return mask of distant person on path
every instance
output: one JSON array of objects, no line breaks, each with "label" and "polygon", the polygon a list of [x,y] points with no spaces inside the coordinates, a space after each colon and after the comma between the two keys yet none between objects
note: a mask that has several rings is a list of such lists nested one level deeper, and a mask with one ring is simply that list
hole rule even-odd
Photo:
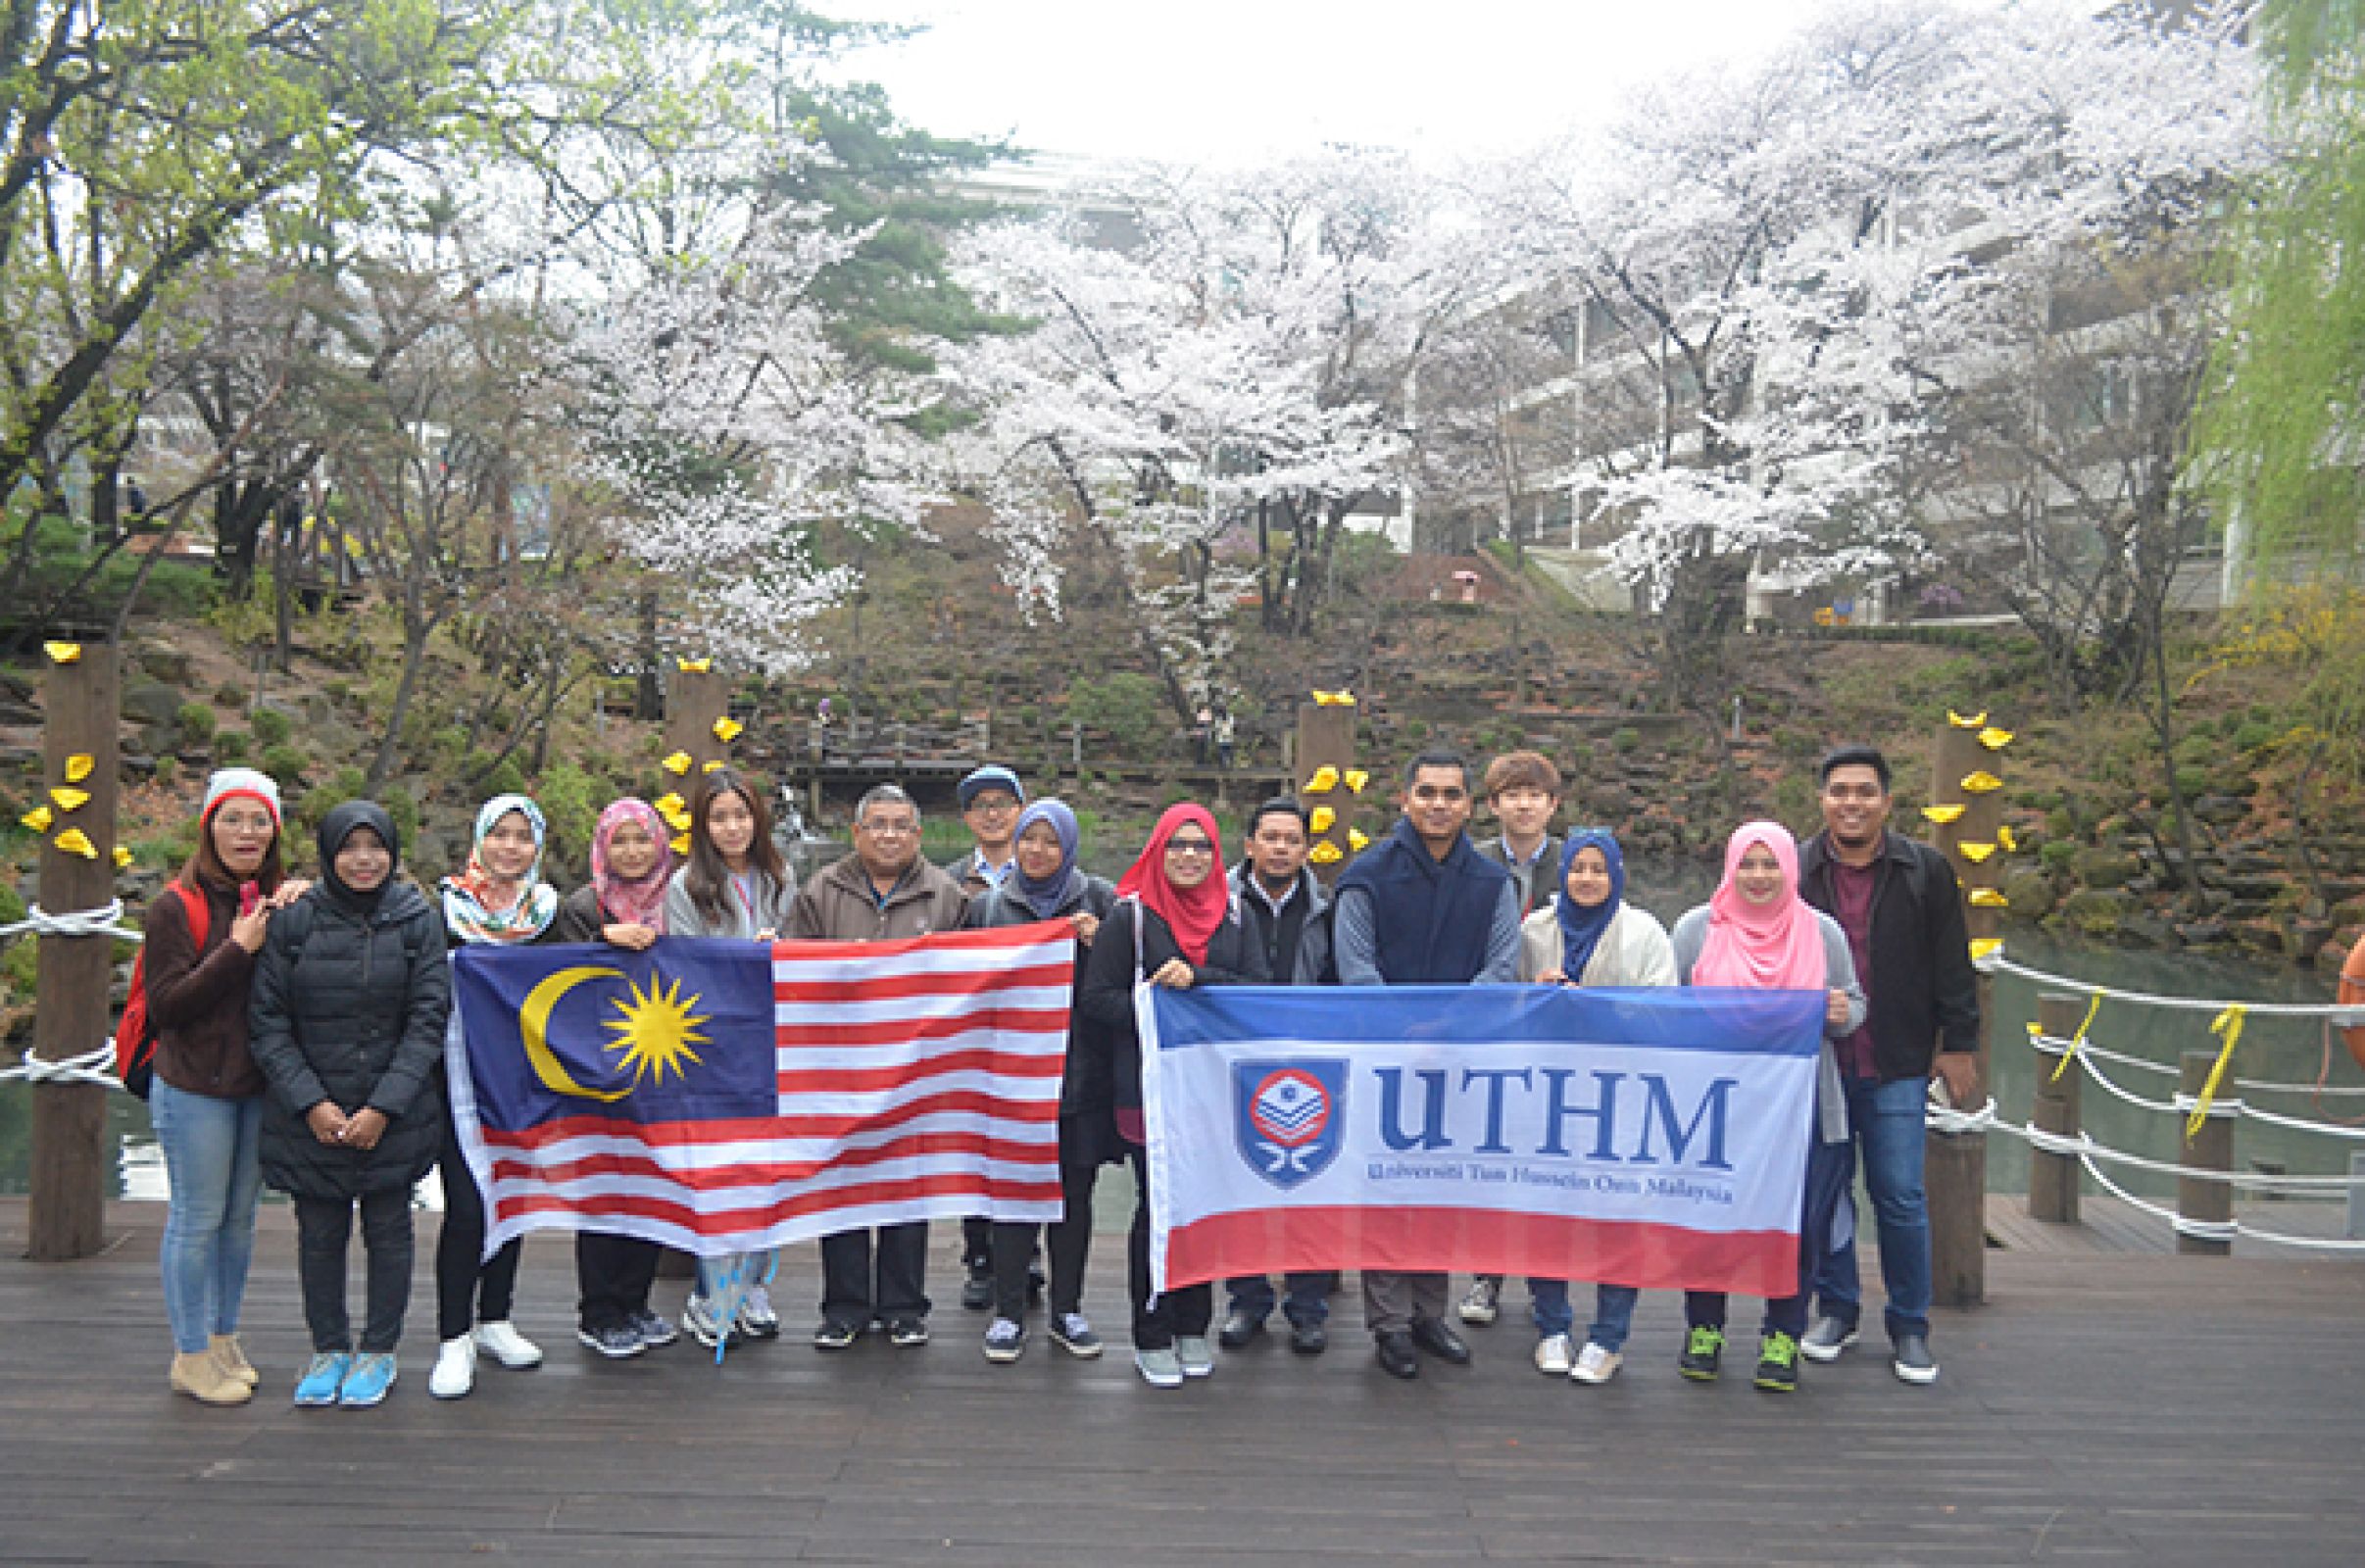
[{"label": "distant person on path", "polygon": [[[1825,1043],[1820,1055],[1805,1184],[1800,1202],[1798,1291],[1767,1301],[1754,1382],[1762,1390],[1793,1393],[1798,1385],[1798,1341],[1806,1326],[1806,1288],[1838,1202],[1848,1128],[1831,1043],[1861,1025],[1865,1005],[1842,928],[1798,899],[1798,855],[1792,835],[1777,823],[1745,823],[1729,839],[1723,878],[1711,901],[1680,918],[1671,937],[1680,983],[1693,986],[1824,992]],[[1723,1292],[1686,1292],[1688,1334],[1678,1368],[1689,1380],[1713,1382],[1720,1372],[1727,1305]]]},{"label": "distant person on path", "polygon": [[[590,881],[564,900],[554,925],[554,940],[567,943],[605,943],[627,951],[644,952],[666,932],[665,893],[675,865],[665,824],[652,804],[627,797],[606,807],[594,827],[590,849]],[[609,1358],[625,1358],[674,1343],[679,1336],[673,1324],[652,1309],[650,1297],[662,1250],[657,1243],[626,1235],[578,1229],[574,1243],[578,1289],[578,1341]]]},{"label": "distant person on path", "polygon": [[[991,928],[1063,919],[1071,924],[1077,943],[1070,999],[1071,1018],[1058,1131],[1063,1215],[1050,1226],[1050,1333],[1053,1341],[1079,1357],[1098,1356],[1103,1345],[1081,1309],[1081,1289],[1091,1242],[1093,1194],[1100,1164],[1114,1157],[1114,1126],[1107,1115],[1089,1116],[1088,1065],[1074,1045],[1073,989],[1081,986],[1095,942],[1114,903],[1114,892],[1107,880],[1084,873],[1079,864],[1080,831],[1072,810],[1061,801],[1048,798],[1031,803],[1018,819],[1014,869],[994,892],[970,902],[963,922],[973,928]],[[1022,1355],[1025,1342],[1024,1311],[1034,1286],[1031,1265],[1042,1226],[1022,1222],[989,1224],[991,1304],[994,1315],[985,1333],[983,1351],[989,1361],[1013,1362]]]},{"label": "distant person on path", "polygon": [[[262,1130],[263,1178],[295,1200],[300,1283],[314,1354],[294,1392],[298,1406],[369,1406],[382,1402],[396,1378],[396,1353],[412,1285],[414,1256],[411,1189],[435,1163],[442,1148],[442,1098],[437,1081],[451,1001],[445,934],[434,905],[415,883],[394,880],[401,847],[391,816],[372,802],[347,802],[329,809],[318,832],[322,881],[271,920],[256,967],[250,1010],[250,1049],[270,1084]],[[357,1204],[367,1257],[366,1317],[357,1354],[347,1305],[346,1256]]]},{"label": "distant person on path", "polygon": [[[1560,858],[1561,890],[1557,898],[1531,914],[1522,926],[1521,980],[1568,986],[1639,988],[1675,986],[1677,979],[1673,951],[1665,928],[1648,911],[1626,902],[1622,851],[1607,828],[1588,827],[1570,831]],[[1597,1286],[1595,1315],[1582,1350],[1572,1354],[1573,1314],[1566,1281],[1529,1279],[1533,1320],[1538,1337],[1535,1363],[1547,1375],[1564,1374],[1587,1384],[1608,1383],[1620,1366],[1640,1291],[1633,1287],[1604,1282]]]},{"label": "distant person on path", "polygon": [[1228,709],[1219,712],[1215,718],[1213,732],[1218,766],[1225,770],[1231,769],[1234,763],[1238,725],[1235,718]]},{"label": "distant person on path", "polygon": [[[244,1404],[260,1380],[240,1347],[237,1327],[251,1260],[261,1175],[258,1153],[267,1082],[249,1048],[249,1002],[256,961],[272,917],[311,886],[283,874],[279,791],[269,775],[243,767],[219,770],[209,779],[200,814],[197,849],[172,885],[150,903],[144,919],[143,983],[156,1051],[147,1105],[167,1165],[170,1199],[161,1250],[164,1294],[175,1350],[169,1386],[208,1405]],[[205,935],[199,940],[191,923],[191,897],[202,905]]]},{"label": "distant person on path", "polygon": [[[462,1148],[451,1097],[446,1095],[441,1173],[446,1208],[436,1250],[439,1350],[429,1381],[429,1393],[439,1398],[458,1398],[471,1392],[480,1350],[507,1368],[525,1369],[539,1365],[543,1352],[517,1330],[511,1318],[523,1238],[512,1238],[489,1258],[482,1257],[487,1229],[485,1205]],[[539,874],[548,831],[543,813],[529,798],[512,793],[489,800],[478,812],[470,851],[463,871],[440,884],[443,920],[450,945],[529,946],[553,940],[560,896]],[[465,1060],[466,1045],[461,1010],[452,1008],[445,1051],[448,1060]]]},{"label": "distant person on path", "polygon": [[[704,776],[692,800],[689,856],[668,885],[661,907],[667,934],[771,943],[784,931],[797,888],[773,839],[771,814],[764,794],[735,769],[725,767]],[[685,1302],[681,1322],[704,1347],[714,1348],[725,1339],[773,1339],[781,1330],[767,1291],[778,1254],[769,1250],[700,1257],[697,1264],[697,1287]],[[733,1286],[739,1295],[736,1311],[725,1311]]]},{"label": "distant person on path", "polygon": [[[819,873],[795,899],[784,934],[787,940],[878,941],[906,939],[960,929],[967,901],[953,879],[920,856],[921,818],[916,803],[900,787],[883,783],[863,794],[854,814],[854,852]],[[928,1222],[920,1220],[831,1234],[819,1244],[825,1279],[820,1321],[813,1338],[816,1348],[837,1350],[851,1346],[874,1318],[883,1323],[893,1345],[913,1348],[927,1343],[930,1301],[924,1291]]]},{"label": "distant person on path", "polygon": [[[1230,872],[1232,898],[1251,945],[1259,952],[1273,984],[1315,984],[1330,970],[1329,896],[1306,865],[1310,847],[1307,812],[1295,799],[1279,797],[1263,802],[1251,821],[1245,860]],[[1291,1327],[1291,1348],[1301,1354],[1319,1354],[1327,1346],[1328,1297],[1339,1279],[1335,1271],[1319,1270],[1287,1274],[1284,1314]],[[1277,1300],[1271,1279],[1256,1274],[1227,1279],[1228,1307],[1217,1337],[1223,1349],[1241,1349],[1261,1334]]]},{"label": "distant person on path", "polygon": [[[1332,937],[1340,980],[1347,985],[1509,983],[1516,979],[1519,945],[1518,894],[1508,871],[1477,851],[1465,831],[1472,808],[1468,762],[1455,752],[1422,752],[1405,768],[1400,819],[1391,835],[1354,861],[1336,885]],[[1458,1366],[1469,1362],[1470,1349],[1445,1321],[1449,1282],[1446,1274],[1363,1271],[1364,1309],[1380,1366],[1399,1379],[1418,1376],[1420,1348]]]},{"label": "distant person on path", "polygon": [[1177,989],[1262,981],[1260,959],[1230,905],[1215,821],[1204,806],[1180,803],[1165,809],[1142,853],[1116,886],[1118,902],[1099,931],[1078,1001],[1079,1048],[1091,1059],[1088,1114],[1111,1116],[1124,1157],[1132,1161],[1137,1200],[1129,1236],[1128,1274],[1137,1371],[1154,1388],[1170,1389],[1212,1374],[1215,1359],[1206,1334],[1212,1315],[1212,1288],[1207,1282],[1154,1294],[1150,1266],[1150,1181],[1143,1103],[1141,1047],[1133,1004],[1138,982]]},{"label": "distant person on path", "polygon": [[[971,771],[957,785],[957,799],[964,824],[973,838],[973,850],[943,867],[973,905],[1002,885],[1011,873],[1019,813],[1027,802],[1024,788],[1011,768],[990,763]],[[994,1293],[991,1229],[987,1220],[974,1216],[962,1220],[962,1260],[964,1276],[961,1298],[963,1309],[981,1311],[992,1305]]]},{"label": "distant person on path", "polygon": [[[1824,827],[1800,852],[1801,896],[1841,925],[1869,999],[1869,1017],[1837,1048],[1852,1141],[1844,1152],[1843,1192],[1851,1184],[1859,1146],[1878,1233],[1887,1302],[1884,1315],[1897,1378],[1916,1385],[1935,1383],[1940,1371],[1928,1345],[1933,1267],[1924,1179],[1925,1112],[1929,1080],[1935,1070],[1957,1105],[1974,1103],[1981,1022],[1958,879],[1946,858],[1934,848],[1889,832],[1891,769],[1879,751],[1858,745],[1834,751],[1820,764]],[[1820,1308],[1800,1347],[1810,1360],[1833,1361],[1858,1337],[1860,1298],[1852,1236],[1820,1260],[1814,1274]]]}]

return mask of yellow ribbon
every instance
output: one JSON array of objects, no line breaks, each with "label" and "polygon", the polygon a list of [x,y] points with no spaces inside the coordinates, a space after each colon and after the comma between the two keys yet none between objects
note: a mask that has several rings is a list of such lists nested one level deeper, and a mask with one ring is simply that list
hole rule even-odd
[{"label": "yellow ribbon", "polygon": [[[2047,1082],[2057,1082],[2070,1063],[2078,1049],[2083,1044],[2103,1001],[2102,994],[2096,993],[2091,999],[2089,1007],[2069,1042]],[[2030,1024],[2032,1036],[2042,1033],[2040,1025]]]},{"label": "yellow ribbon", "polygon": [[1947,714],[1948,722],[1956,728],[1977,730],[1987,725],[1988,711],[1984,710],[1978,713],[1967,717],[1949,708]]},{"label": "yellow ribbon", "polygon": [[2246,1008],[2235,1004],[2222,1011],[2210,1025],[2210,1032],[2223,1040],[2223,1048],[2200,1091],[2187,1124],[2187,1140],[2195,1136],[2204,1123],[2242,1034],[2246,1017]]},{"label": "yellow ribbon", "polygon": [[1949,824],[1959,819],[1967,808],[1961,804],[1943,804],[1923,808],[1923,815],[1933,822],[1942,825]]}]

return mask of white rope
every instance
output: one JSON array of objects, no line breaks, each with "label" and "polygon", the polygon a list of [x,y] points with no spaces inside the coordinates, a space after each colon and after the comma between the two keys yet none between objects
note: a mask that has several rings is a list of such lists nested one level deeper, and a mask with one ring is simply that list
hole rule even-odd
[{"label": "white rope", "polygon": [[122,1081],[105,1069],[113,1063],[116,1054],[114,1046],[107,1045],[77,1056],[61,1060],[50,1060],[27,1052],[17,1064],[0,1068],[0,1083],[20,1079],[28,1083],[80,1083],[115,1089],[123,1089]]},{"label": "white rope", "polygon": [[81,937],[102,936],[136,942],[144,941],[144,930],[121,924],[125,909],[120,899],[113,899],[103,908],[57,914],[46,912],[37,902],[30,906],[25,919],[0,926],[0,942],[28,932],[38,936]]},{"label": "white rope", "polygon": [[1998,950],[1973,962],[1979,970],[2013,974],[2045,986],[2057,987],[2092,996],[2170,1009],[2217,1013],[2238,1005],[2251,1015],[2321,1018],[2342,1027],[2365,1025],[2365,1006],[2332,1004],[2281,1004],[2242,1001],[2211,1001],[2126,990],[2069,978],[2019,964]]},{"label": "white rope", "polygon": [[2254,1106],[2244,1106],[2243,1113],[2245,1118],[2292,1130],[2316,1133],[2352,1140],[2365,1141],[2365,1126],[2345,1126],[2303,1119],[2264,1110]]},{"label": "white rope", "polygon": [[1927,1109],[1926,1126],[1946,1135],[1995,1129],[2020,1138],[2040,1152],[2060,1156],[2102,1159],[2158,1174],[2222,1183],[2255,1191],[2322,1194],[2329,1191],[2365,1188],[2365,1174],[2351,1175],[2225,1171],[2159,1160],[2099,1145],[2082,1131],[2074,1136],[2057,1134],[2029,1123],[2015,1123],[2001,1118],[1992,1098],[1979,1110],[1968,1113],[1932,1103]]},{"label": "white rope", "polygon": [[[2153,1072],[2176,1073],[2175,1069],[2099,1048],[2090,1041],[2079,1045],[2076,1056],[2086,1074],[2112,1096],[2132,1105],[2160,1114],[2190,1115],[2195,1104],[2194,1098],[2178,1091],[2173,1101],[2163,1102],[2143,1098],[2117,1084],[2099,1065],[2100,1058]],[[2365,1126],[2350,1126],[2291,1116],[2252,1105],[2238,1098],[2220,1099],[2212,1105],[2210,1115],[2235,1115],[2287,1129],[2365,1142]],[[2070,1042],[2049,1036],[2031,1037],[2038,1054],[2056,1058],[2065,1053]]]}]

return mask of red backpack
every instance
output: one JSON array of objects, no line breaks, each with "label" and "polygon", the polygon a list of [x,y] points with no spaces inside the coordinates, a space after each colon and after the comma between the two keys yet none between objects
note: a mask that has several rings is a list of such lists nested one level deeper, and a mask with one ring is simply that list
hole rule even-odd
[{"label": "red backpack", "polygon": [[[149,1096],[157,1039],[149,1024],[144,976],[144,949],[134,961],[126,1003],[115,1040],[117,1074],[126,1090],[144,1101]],[[210,932],[210,907],[204,895],[175,881],[168,885],[181,900],[195,954],[201,956]]]}]

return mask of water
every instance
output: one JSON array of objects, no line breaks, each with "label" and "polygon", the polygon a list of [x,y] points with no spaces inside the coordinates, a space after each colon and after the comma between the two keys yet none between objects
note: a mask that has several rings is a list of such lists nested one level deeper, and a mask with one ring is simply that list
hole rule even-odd
[{"label": "water", "polygon": [[[2011,939],[2010,956],[2029,966],[2097,984],[2166,994],[2257,1002],[2327,1003],[2335,996],[2330,977],[2235,958],[2068,946],[2026,932]],[[2245,1027],[2234,1074],[2310,1086],[2326,1071],[2333,1087],[2365,1089],[2365,1074],[2335,1040],[2328,1058],[2323,1025],[2310,1020],[2253,1017]],[[2040,1067],[2025,1031],[2037,1013],[2038,985],[2015,976],[1998,975],[1992,987],[1996,1014],[1990,1027],[1993,1094],[2005,1120],[2027,1119]],[[2182,1051],[2215,1049],[2207,1014],[2106,1002],[2089,1036],[2094,1043],[2174,1068]],[[141,1102],[117,1094],[109,1099],[110,1196],[158,1202],[166,1198],[163,1162]],[[2089,1080],[2081,1102],[2086,1131],[2106,1146],[2167,1162],[2180,1156],[2182,1119],[2126,1106]],[[2345,1174],[2348,1150],[2365,1144],[2243,1121],[2238,1125],[2235,1159],[2243,1168],[2264,1160],[2295,1173]],[[1714,871],[1701,862],[1630,862],[1628,897],[1669,923],[1713,891]],[[29,1160],[31,1093],[14,1082],[0,1085],[0,1193],[24,1193]],[[2365,1096],[2330,1098],[2319,1107],[2307,1093],[2242,1092],[2253,1104],[2310,1119],[2365,1118]],[[1991,1137],[1987,1163],[1992,1192],[2025,1192],[2030,1151],[2018,1138]],[[2104,1065],[2122,1086],[2148,1099],[2171,1100],[2175,1078]],[[2143,1197],[2172,1197],[2174,1179],[2112,1167],[2113,1177]],[[806,876],[843,853],[842,846],[816,839],[798,845],[797,871]],[[1116,876],[1128,862],[1089,857],[1102,875]]]}]

